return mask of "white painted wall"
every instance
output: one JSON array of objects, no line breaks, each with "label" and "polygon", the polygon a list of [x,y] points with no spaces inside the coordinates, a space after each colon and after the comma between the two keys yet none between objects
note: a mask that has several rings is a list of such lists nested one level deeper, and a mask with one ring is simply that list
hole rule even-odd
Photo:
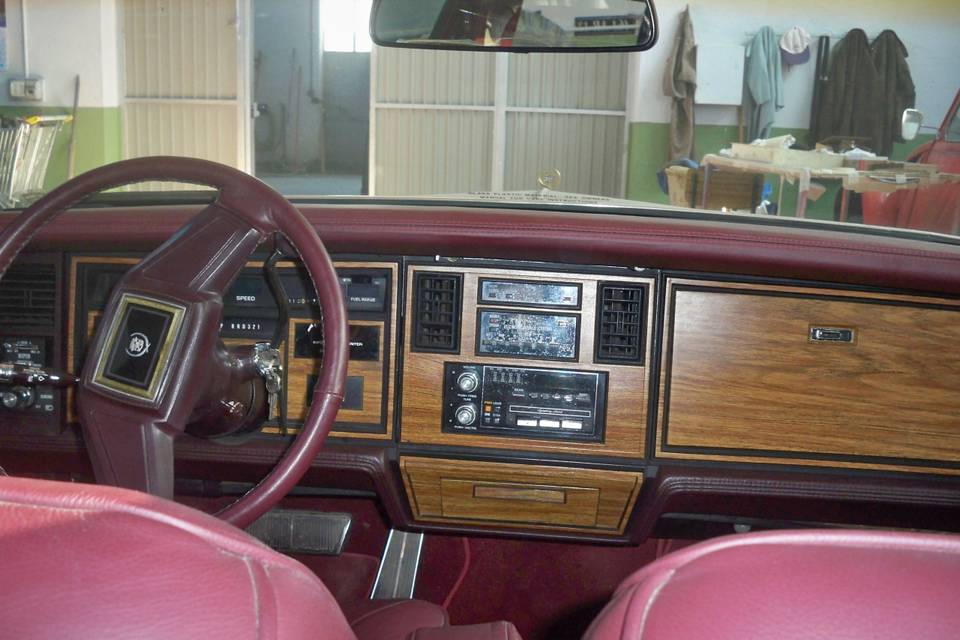
[{"label": "white painted wall", "polygon": [[[813,37],[811,62],[795,67],[784,73],[786,107],[777,114],[775,126],[807,128],[809,123],[816,52],[816,35],[830,35],[834,46],[849,29],[863,28],[871,40],[887,27],[896,31],[909,53],[908,61],[917,91],[917,105],[927,116],[928,124],[938,125],[960,85],[960,0],[655,0],[661,26],[661,40],[653,50],[636,54],[633,99],[627,109],[631,122],[669,122],[669,102],[662,92],[662,77],[683,8],[690,5],[696,41],[703,44],[746,44],[753,33],[763,26],[770,26],[779,34],[796,25],[804,27]],[[736,107],[697,106],[697,124],[736,124]]]},{"label": "white painted wall", "polygon": [[[0,74],[0,104],[71,107],[73,102],[75,75],[80,74],[79,106],[84,107],[110,107],[119,105],[118,39],[117,0],[7,0],[7,70]],[[43,77],[45,81],[45,98],[41,103],[10,100],[8,79],[24,77],[22,15],[26,6],[27,55],[30,75]]]}]

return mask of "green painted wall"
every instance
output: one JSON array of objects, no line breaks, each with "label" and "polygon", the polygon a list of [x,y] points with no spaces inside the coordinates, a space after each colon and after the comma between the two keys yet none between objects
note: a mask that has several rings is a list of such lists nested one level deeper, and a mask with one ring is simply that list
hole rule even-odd
[{"label": "green painted wall", "polygon": [[[121,116],[119,107],[98,108],[92,107],[80,107],[75,122],[75,173],[79,174],[96,167],[121,159],[122,148],[121,141]],[[68,145],[71,129],[71,124],[64,124],[59,133],[49,163],[45,180],[46,190],[63,183],[68,177]],[[17,106],[0,106],[0,117],[22,117],[32,115],[62,115],[71,112],[66,108]]]},{"label": "green painted wall", "polygon": [[[628,146],[628,166],[626,196],[631,199],[664,204],[669,204],[669,197],[661,191],[655,175],[669,160],[669,124],[636,122],[630,124]],[[694,131],[694,154],[697,159],[725,148],[739,139],[737,126],[697,125]],[[807,218],[833,219],[834,202],[838,188],[837,184],[824,183],[829,189],[819,200],[808,204]],[[905,159],[914,148],[932,139],[933,135],[920,135],[915,141],[905,144],[896,144],[891,155],[893,159]],[[796,205],[797,187],[787,184],[784,191],[783,204],[783,214],[793,215]],[[772,136],[793,135],[799,142],[805,142],[808,131],[804,129],[773,128]],[[772,175],[766,179],[773,187],[772,201],[776,202],[780,178]]]}]

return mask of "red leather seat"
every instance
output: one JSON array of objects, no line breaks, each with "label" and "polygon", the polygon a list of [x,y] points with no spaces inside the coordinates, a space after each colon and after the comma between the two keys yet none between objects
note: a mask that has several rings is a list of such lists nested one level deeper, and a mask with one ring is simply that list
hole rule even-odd
[{"label": "red leather seat", "polygon": [[109,487],[0,477],[0,636],[7,638],[165,638],[211,640],[220,638],[366,640],[407,640],[419,631],[431,630],[430,638],[507,638],[502,628],[490,626],[490,635],[475,634],[474,627],[448,627],[444,609],[422,601],[369,602],[348,621],[325,586],[305,566],[264,546],[244,532],[206,514],[146,494]]},{"label": "red leather seat", "polygon": [[[449,627],[443,609],[419,601],[369,602],[345,616],[323,584],[304,566],[267,548],[238,529],[192,509],[140,493],[105,487],[0,477],[0,636],[13,638],[58,637],[101,639],[115,637],[199,639],[260,638],[354,640],[521,640],[510,623]],[[960,536],[852,531],[801,531],[732,536],[709,541],[663,557],[628,578],[587,632],[585,640],[710,638],[715,640],[829,638],[884,640],[955,638],[960,627]]]},{"label": "red leather seat", "polygon": [[885,532],[812,530],[739,535],[715,539],[668,555],[636,572],[621,584],[611,601],[590,627],[584,640],[686,640],[697,638],[728,640],[843,638],[847,640],[955,639],[960,631],[960,536]]}]

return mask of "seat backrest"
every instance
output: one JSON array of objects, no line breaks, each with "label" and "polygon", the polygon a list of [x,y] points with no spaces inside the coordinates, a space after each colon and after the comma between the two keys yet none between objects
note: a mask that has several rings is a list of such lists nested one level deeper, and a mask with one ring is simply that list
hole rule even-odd
[{"label": "seat backrest", "polygon": [[50,638],[97,639],[123,637],[146,639],[211,640],[220,638],[356,640],[333,597],[316,576],[296,561],[278,554],[232,526],[198,511],[138,492],[100,486],[0,477],[0,636],[11,638]]},{"label": "seat backrest", "polygon": [[585,640],[684,640],[704,638],[715,640],[830,638],[884,640],[956,638],[960,632],[960,536],[887,532],[811,530],[737,535],[715,539],[672,553],[640,570],[623,582],[606,608],[589,628]]}]

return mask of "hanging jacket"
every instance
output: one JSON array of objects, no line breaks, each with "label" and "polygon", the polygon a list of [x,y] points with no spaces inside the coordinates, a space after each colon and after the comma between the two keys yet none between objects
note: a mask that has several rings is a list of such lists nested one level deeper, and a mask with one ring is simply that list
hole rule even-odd
[{"label": "hanging jacket", "polygon": [[810,124],[807,137],[807,145],[811,148],[815,146],[819,119],[822,93],[829,76],[830,47],[830,37],[823,35],[818,38],[816,63],[811,104]]},{"label": "hanging jacket", "polygon": [[818,124],[815,139],[820,142],[832,136],[846,136],[869,138],[863,145],[877,150],[878,124],[882,111],[879,77],[873,61],[873,56],[866,34],[859,28],[850,31],[836,47],[831,55],[830,72],[821,96]]},{"label": "hanging jacket", "polygon": [[663,80],[663,93],[671,98],[670,161],[693,156],[694,112],[694,97],[696,89],[696,71],[695,42],[692,22],[688,6],[681,15],[676,37],[666,67]]},{"label": "hanging jacket", "polygon": [[746,53],[747,57],[745,71],[746,88],[743,107],[747,118],[747,141],[769,137],[771,128],[774,122],[775,112],[784,107],[784,94],[782,78],[780,50],[776,33],[769,27],[764,27],[755,36],[748,46]]},{"label": "hanging jacket", "polygon": [[871,44],[872,58],[878,74],[880,98],[880,109],[877,120],[876,151],[882,155],[889,156],[892,151],[894,142],[904,142],[900,135],[901,117],[905,109],[914,107],[916,95],[914,86],[907,61],[908,54],[905,46],[893,30],[884,30]]}]

